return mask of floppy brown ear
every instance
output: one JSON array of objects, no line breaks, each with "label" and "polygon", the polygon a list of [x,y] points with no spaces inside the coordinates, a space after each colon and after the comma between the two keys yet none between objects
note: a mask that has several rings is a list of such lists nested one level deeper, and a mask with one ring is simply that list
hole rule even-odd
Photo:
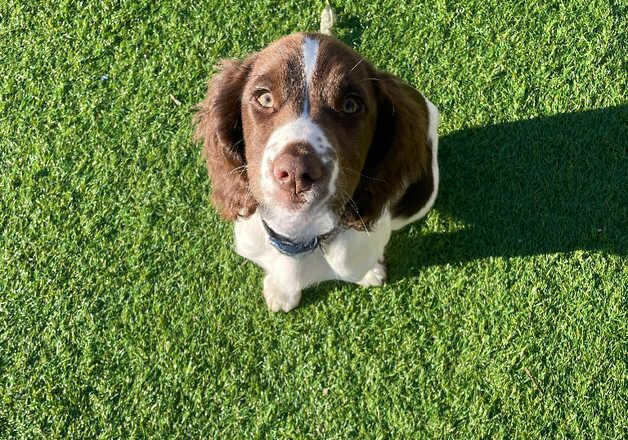
[{"label": "floppy brown ear", "polygon": [[233,60],[221,61],[219,73],[210,80],[206,99],[198,104],[194,120],[196,127],[194,136],[196,140],[203,141],[205,158],[212,186],[212,200],[219,213],[225,218],[233,220],[239,217],[247,217],[255,212],[257,203],[250,193],[246,164],[241,115],[241,95],[255,57],[255,54],[243,61]]},{"label": "floppy brown ear", "polygon": [[355,229],[362,230],[372,225],[380,216],[384,208],[390,208],[393,216],[399,214],[400,204],[404,203],[406,189],[414,191],[416,197],[422,198],[421,193],[427,193],[426,202],[433,185],[430,173],[431,152],[428,147],[428,109],[424,98],[420,93],[394,76],[383,72],[376,72],[374,81],[378,102],[377,125],[362,173],[361,179],[353,197],[359,216],[352,210],[347,210],[344,220],[346,224]]}]

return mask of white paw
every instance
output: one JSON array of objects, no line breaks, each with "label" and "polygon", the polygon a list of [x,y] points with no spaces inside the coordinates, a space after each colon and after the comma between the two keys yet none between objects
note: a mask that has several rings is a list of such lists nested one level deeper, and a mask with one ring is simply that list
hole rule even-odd
[{"label": "white paw", "polygon": [[385,281],[387,276],[385,263],[383,259],[380,259],[375,265],[372,269],[368,271],[365,275],[357,284],[365,287],[378,286],[382,286]]},{"label": "white paw", "polygon": [[285,312],[289,312],[298,306],[301,298],[301,291],[287,291],[278,288],[269,275],[266,275],[264,279],[264,286],[263,293],[267,306],[271,311],[276,312],[282,311]]}]

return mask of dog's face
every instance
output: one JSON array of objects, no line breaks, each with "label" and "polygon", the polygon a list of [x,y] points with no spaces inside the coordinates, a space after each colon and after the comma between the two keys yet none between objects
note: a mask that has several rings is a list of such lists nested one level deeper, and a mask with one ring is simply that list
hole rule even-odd
[{"label": "dog's face", "polygon": [[[354,51],[334,38],[318,34],[295,34],[281,39],[243,61],[224,62],[221,71],[211,82],[208,95],[197,114],[197,136],[204,139],[208,165],[213,185],[214,201],[225,217],[249,216],[257,208],[266,222],[279,234],[296,239],[308,239],[328,232],[341,222],[356,228],[365,228],[403,186],[404,176],[409,183],[415,173],[404,161],[403,154],[412,154],[403,139],[394,145],[395,137],[412,134],[406,132],[421,122],[421,111],[412,108],[421,105],[420,95],[391,76],[378,72]],[[416,155],[411,159],[420,165],[422,159]],[[407,117],[415,117],[417,121],[405,122]]]},{"label": "dog's face", "polygon": [[339,220],[345,205],[355,190],[373,137],[377,112],[377,103],[367,66],[362,65],[360,57],[348,47],[338,43],[335,39],[295,35],[281,39],[267,47],[257,55],[243,88],[241,110],[246,157],[250,188],[267,223],[278,232],[289,237],[311,238],[331,230]]}]

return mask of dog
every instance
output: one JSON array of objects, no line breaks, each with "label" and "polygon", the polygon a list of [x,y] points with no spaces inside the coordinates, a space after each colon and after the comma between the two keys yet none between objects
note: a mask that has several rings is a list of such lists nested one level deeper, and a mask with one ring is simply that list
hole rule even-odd
[{"label": "dog", "polygon": [[269,310],[287,312],[298,306],[304,288],[326,280],[343,280],[365,286],[381,286],[387,278],[383,252],[392,232],[420,219],[431,209],[437,196],[439,180],[437,131],[440,117],[437,107],[420,93],[394,76],[378,70],[351,48],[332,36],[320,33],[296,33],[279,39],[242,60],[224,60],[209,83],[207,96],[198,106],[194,118],[196,139],[202,143],[212,188],[212,201],[221,216],[234,222],[235,251],[264,269],[263,294]]}]

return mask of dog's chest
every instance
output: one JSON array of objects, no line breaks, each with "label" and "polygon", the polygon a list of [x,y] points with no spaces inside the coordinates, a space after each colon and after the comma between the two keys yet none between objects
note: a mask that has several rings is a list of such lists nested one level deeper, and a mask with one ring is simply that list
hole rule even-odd
[{"label": "dog's chest", "polygon": [[377,223],[376,228],[368,233],[345,229],[331,240],[323,242],[320,247],[308,253],[296,256],[288,256],[281,253],[271,245],[258,213],[250,217],[236,221],[234,229],[235,249],[238,254],[252,261],[269,273],[278,281],[296,285],[301,289],[321,281],[337,279],[358,282],[383,254],[384,248],[390,236],[390,216],[386,213]]},{"label": "dog's chest", "polygon": [[295,285],[302,289],[314,283],[337,278],[335,271],[328,263],[322,251],[318,248],[310,252],[294,256],[288,256],[281,253],[271,245],[258,214],[257,213],[246,219],[238,220],[235,224],[234,229],[235,249],[238,254],[254,262],[268,273],[272,273],[275,279],[288,285]]}]

